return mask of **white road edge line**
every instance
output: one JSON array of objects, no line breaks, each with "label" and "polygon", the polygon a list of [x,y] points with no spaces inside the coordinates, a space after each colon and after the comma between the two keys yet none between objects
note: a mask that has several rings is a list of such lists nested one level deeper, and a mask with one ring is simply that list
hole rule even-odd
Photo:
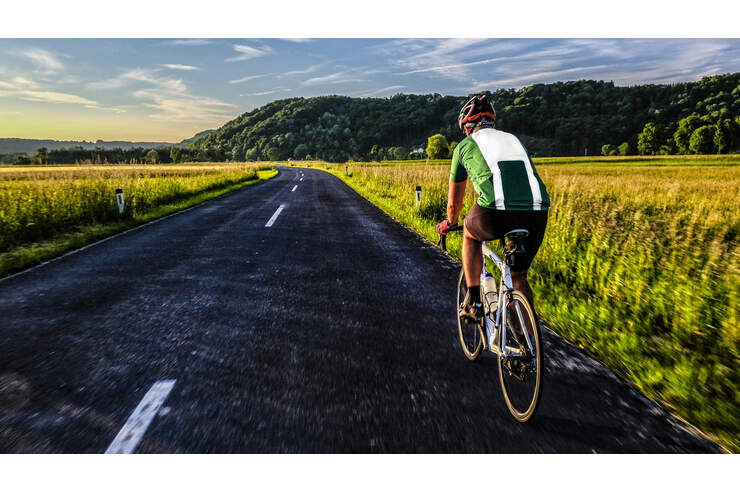
[{"label": "white road edge line", "polygon": [[284,208],[286,204],[281,204],[272,216],[265,225],[265,227],[271,227]]},{"label": "white road edge line", "polygon": [[162,380],[154,383],[150,389],[145,395],[139,404],[134,410],[118,434],[105,452],[105,454],[129,454],[133,452],[143,436],[151,422],[170,393],[176,381],[177,380]]},{"label": "white road edge line", "polygon": [[297,189],[298,185],[296,185],[292,188],[291,192],[293,192]]}]

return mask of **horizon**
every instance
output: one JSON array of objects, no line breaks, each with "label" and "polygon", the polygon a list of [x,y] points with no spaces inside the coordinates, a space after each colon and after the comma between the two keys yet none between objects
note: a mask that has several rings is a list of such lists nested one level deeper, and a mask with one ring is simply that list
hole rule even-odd
[{"label": "horizon", "polygon": [[41,139],[82,141],[179,142],[205,130],[218,128],[241,114],[279,99],[333,95],[356,97],[389,97],[398,93],[461,96],[485,90],[518,89],[536,84],[580,80],[601,80],[623,86],[693,82],[703,77],[740,71],[740,39],[585,39],[581,38],[429,39],[402,38],[326,39],[171,39],[0,39],[0,138]]}]

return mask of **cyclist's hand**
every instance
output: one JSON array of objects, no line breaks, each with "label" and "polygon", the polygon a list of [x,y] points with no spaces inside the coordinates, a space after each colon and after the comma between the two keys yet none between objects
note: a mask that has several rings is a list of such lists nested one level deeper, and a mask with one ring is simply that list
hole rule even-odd
[{"label": "cyclist's hand", "polygon": [[436,227],[436,229],[437,233],[443,236],[447,234],[451,228],[456,227],[457,223],[452,224],[447,220],[442,220]]}]

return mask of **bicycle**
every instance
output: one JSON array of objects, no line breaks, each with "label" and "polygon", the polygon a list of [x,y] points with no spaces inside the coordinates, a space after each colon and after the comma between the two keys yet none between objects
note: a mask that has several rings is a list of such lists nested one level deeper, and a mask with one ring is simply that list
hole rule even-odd
[{"label": "bicycle", "polygon": [[[470,361],[477,359],[482,350],[488,350],[496,355],[500,384],[508,410],[517,421],[523,423],[529,421],[534,415],[538,406],[543,384],[544,357],[540,331],[532,308],[526,297],[512,286],[510,270],[513,255],[524,253],[521,241],[530,233],[525,229],[515,229],[508,232],[501,241],[505,258],[503,262],[483,241],[483,269],[481,275],[481,299],[484,309],[484,315],[479,323],[471,323],[458,317],[458,330],[463,352]],[[487,271],[486,258],[499,268],[500,276],[497,289],[484,292],[485,278],[493,275]],[[467,293],[467,285],[462,268],[458,280],[457,307],[461,307]],[[440,235],[439,245],[446,251],[446,235]],[[460,225],[447,231],[452,232],[462,230]]]}]

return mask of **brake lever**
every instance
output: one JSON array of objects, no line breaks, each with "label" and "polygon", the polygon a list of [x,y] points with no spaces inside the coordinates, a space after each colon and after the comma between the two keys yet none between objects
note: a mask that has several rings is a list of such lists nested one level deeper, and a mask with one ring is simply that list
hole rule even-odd
[{"label": "brake lever", "polygon": [[440,235],[439,239],[437,243],[437,246],[440,246],[443,251],[446,251],[446,235]]}]

